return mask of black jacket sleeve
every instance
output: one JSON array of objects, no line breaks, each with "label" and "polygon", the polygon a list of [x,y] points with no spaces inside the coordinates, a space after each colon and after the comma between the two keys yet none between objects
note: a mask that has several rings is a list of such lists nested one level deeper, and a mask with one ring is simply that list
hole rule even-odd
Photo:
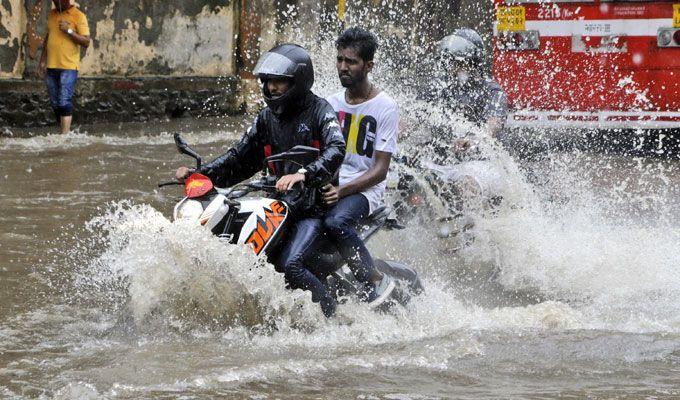
[{"label": "black jacket sleeve", "polygon": [[229,187],[251,177],[257,172],[263,168],[264,156],[264,143],[262,131],[260,124],[260,114],[237,144],[222,155],[209,163],[202,166],[198,171],[208,176],[217,187]]},{"label": "black jacket sleeve", "polygon": [[331,105],[325,100],[319,99],[319,104],[317,110],[316,117],[318,121],[318,125],[321,129],[320,136],[322,151],[319,158],[305,167],[307,171],[305,178],[306,184],[312,186],[316,186],[330,182],[335,174],[339,169],[344,159],[346,146],[344,138],[341,132],[337,117]]}]

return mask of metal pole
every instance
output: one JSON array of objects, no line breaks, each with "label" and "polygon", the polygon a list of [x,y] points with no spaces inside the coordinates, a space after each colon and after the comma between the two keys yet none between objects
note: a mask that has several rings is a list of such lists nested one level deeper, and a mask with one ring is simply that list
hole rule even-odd
[{"label": "metal pole", "polygon": [[338,19],[342,22],[344,22],[345,18],[345,0],[338,0]]},{"label": "metal pole", "polygon": [[340,32],[341,32],[345,29],[346,25],[346,0],[338,0],[338,6],[337,4],[338,12],[338,20],[340,23]]}]

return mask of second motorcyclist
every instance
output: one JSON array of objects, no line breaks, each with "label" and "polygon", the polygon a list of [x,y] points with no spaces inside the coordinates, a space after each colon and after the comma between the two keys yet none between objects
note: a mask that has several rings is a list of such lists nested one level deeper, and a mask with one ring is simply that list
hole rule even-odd
[{"label": "second motorcyclist", "polygon": [[[345,143],[334,111],[328,102],[312,93],[311,89],[314,82],[314,71],[310,56],[304,48],[293,44],[283,44],[273,48],[260,58],[253,73],[262,81],[262,93],[267,107],[260,111],[252,125],[238,143],[224,154],[211,162],[202,166],[198,172],[207,175],[218,187],[228,187],[249,178],[261,170],[266,157],[287,151],[298,144],[320,148],[320,157],[302,168],[281,164],[269,167],[279,177],[275,188],[281,192],[290,191],[298,182],[310,186],[319,186],[330,181],[342,163],[345,151]],[[336,302],[324,285],[304,263],[305,258],[315,240],[322,230],[321,220],[315,216],[309,217],[304,215],[297,222],[276,260],[271,260],[279,271],[285,274],[286,282],[291,288],[311,291],[313,301],[319,303],[324,314],[329,317],[335,314]],[[176,172],[176,178],[182,180],[193,171],[186,167],[180,167]]]},{"label": "second motorcyclist", "polygon": [[434,85],[429,89],[429,97],[433,100],[440,100],[449,113],[455,113],[462,116],[468,121],[481,127],[492,137],[499,138],[502,133],[507,116],[507,97],[499,84],[489,77],[486,71],[487,66],[486,53],[482,39],[476,31],[468,28],[462,28],[443,38],[438,44],[439,50],[440,64],[443,74],[443,78],[435,81]]},{"label": "second motorcyclist", "polygon": [[[427,139],[416,147],[405,162],[399,165],[399,194],[404,201],[398,201],[397,211],[406,218],[412,216],[419,208],[414,206],[431,204],[433,199],[424,200],[431,191],[437,198],[438,208],[444,207],[448,215],[439,215],[435,218],[454,218],[494,209],[499,205],[505,193],[504,172],[498,162],[489,159],[498,155],[496,145],[502,137],[507,115],[507,98],[501,87],[488,76],[486,53],[483,41],[478,33],[468,28],[456,30],[437,43],[438,53],[437,60],[438,78],[431,80],[421,94],[421,98],[426,101],[427,109],[423,119],[442,122],[428,129]],[[427,182],[428,190],[422,185],[423,180]],[[414,179],[421,175],[424,179]]]}]

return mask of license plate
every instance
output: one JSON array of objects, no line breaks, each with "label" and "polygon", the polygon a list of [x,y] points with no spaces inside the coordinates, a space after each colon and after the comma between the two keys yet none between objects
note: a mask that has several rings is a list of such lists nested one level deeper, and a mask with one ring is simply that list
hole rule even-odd
[{"label": "license plate", "polygon": [[680,4],[674,4],[673,7],[673,27],[676,28],[680,28]]},{"label": "license plate", "polygon": [[496,13],[497,23],[497,31],[521,31],[525,30],[525,21],[526,19],[525,8],[521,6],[515,6],[511,7],[499,7]]}]

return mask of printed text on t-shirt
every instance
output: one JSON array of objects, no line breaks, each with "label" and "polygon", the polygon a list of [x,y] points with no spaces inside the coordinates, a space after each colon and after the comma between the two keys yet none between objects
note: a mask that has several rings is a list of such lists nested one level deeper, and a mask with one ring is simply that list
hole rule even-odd
[{"label": "printed text on t-shirt", "polygon": [[346,153],[357,154],[369,158],[373,158],[374,142],[375,144],[377,123],[375,118],[369,115],[355,115],[342,111],[338,112],[338,118],[346,144]]}]

